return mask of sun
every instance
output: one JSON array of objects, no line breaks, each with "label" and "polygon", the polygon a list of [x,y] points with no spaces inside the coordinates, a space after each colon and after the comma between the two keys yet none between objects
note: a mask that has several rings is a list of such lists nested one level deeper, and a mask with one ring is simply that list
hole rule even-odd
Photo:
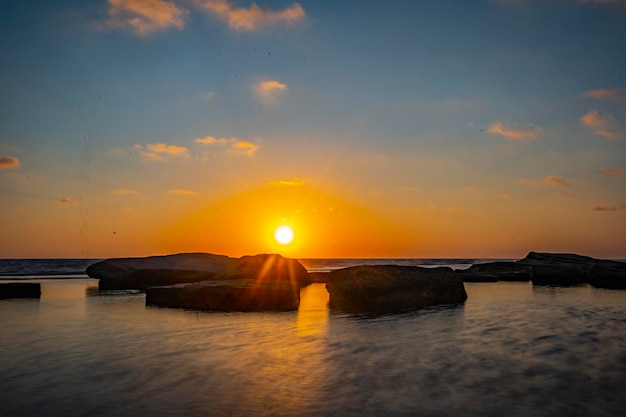
[{"label": "sun", "polygon": [[277,242],[282,245],[286,245],[292,242],[294,237],[294,232],[291,227],[286,225],[282,225],[277,228],[274,233],[274,237]]}]

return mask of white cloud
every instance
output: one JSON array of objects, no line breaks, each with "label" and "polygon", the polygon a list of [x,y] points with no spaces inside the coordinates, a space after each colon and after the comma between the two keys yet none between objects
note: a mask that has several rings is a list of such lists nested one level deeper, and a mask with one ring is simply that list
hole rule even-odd
[{"label": "white cloud", "polygon": [[287,85],[279,82],[275,80],[269,80],[260,82],[254,85],[254,90],[261,99],[265,102],[269,104],[273,103],[277,101],[280,93],[288,89]]},{"label": "white cloud", "polygon": [[251,156],[257,152],[260,148],[260,146],[251,142],[234,137],[230,138],[216,138],[212,136],[205,136],[207,137],[194,139],[194,142],[201,144],[220,147],[232,153],[247,155]]},{"label": "white cloud", "polygon": [[108,0],[109,7],[108,12],[107,26],[117,29],[128,30],[142,36],[173,27],[179,29],[183,29],[188,12],[172,3],[164,0]]},{"label": "white cloud", "polygon": [[497,122],[489,126],[487,132],[505,137],[508,139],[519,141],[531,141],[539,137],[543,133],[543,129],[533,126],[522,126],[524,127],[514,126],[510,127],[506,126],[501,122]]},{"label": "white cloud", "polygon": [[166,156],[189,156],[188,148],[175,145],[169,145],[162,143],[157,143],[153,144],[148,144],[144,146],[138,144],[133,147],[138,150],[141,155],[148,159],[155,160],[164,160]]},{"label": "white cloud", "polygon": [[200,98],[207,101],[213,101],[217,95],[217,93],[213,91],[209,91],[200,94]]},{"label": "white cloud", "polygon": [[263,27],[274,26],[284,24],[290,25],[300,21],[305,17],[305,12],[300,4],[294,3],[282,10],[277,11],[273,11],[267,8],[261,8],[256,3],[252,2],[248,8],[238,7],[228,0],[195,0],[196,5],[227,24],[232,29],[239,31],[252,31],[257,30]]}]

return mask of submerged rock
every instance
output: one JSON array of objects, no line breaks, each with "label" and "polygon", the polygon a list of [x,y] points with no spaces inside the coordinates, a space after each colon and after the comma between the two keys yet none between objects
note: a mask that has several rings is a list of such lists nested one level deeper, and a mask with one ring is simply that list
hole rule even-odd
[{"label": "submerged rock", "polygon": [[359,266],[336,270],[329,272],[326,287],[330,295],[329,303],[332,308],[348,312],[371,312],[378,313],[408,311],[435,305],[459,303],[464,302],[467,298],[461,276],[449,268],[425,268],[409,266],[383,265],[379,266]]},{"label": "submerged rock", "polygon": [[116,258],[104,260],[91,265],[86,270],[87,275],[100,280],[99,289],[104,290],[136,289],[143,290],[150,286],[173,284],[189,282],[195,282],[201,279],[210,279],[211,275],[224,271],[235,259],[226,256],[204,253],[184,253],[164,256],[154,256],[139,258]]},{"label": "submerged rock", "polygon": [[40,298],[41,294],[41,287],[39,283],[0,283],[0,299],[21,298]]},{"label": "submerged rock", "polygon": [[297,261],[274,254],[270,255],[265,254],[253,256],[245,256],[232,262],[225,270],[214,275],[210,280],[191,284],[185,284],[146,288],[146,303],[160,306],[181,308],[224,311],[242,311],[293,310],[298,308],[300,287],[310,283],[306,269]]}]

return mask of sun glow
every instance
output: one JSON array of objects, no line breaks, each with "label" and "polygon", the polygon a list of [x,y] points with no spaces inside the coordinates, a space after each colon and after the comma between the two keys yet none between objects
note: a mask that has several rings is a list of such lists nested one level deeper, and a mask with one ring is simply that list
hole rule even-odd
[{"label": "sun glow", "polygon": [[291,227],[286,225],[282,225],[276,229],[274,233],[274,237],[277,242],[282,245],[286,245],[292,242],[294,237],[294,233]]}]

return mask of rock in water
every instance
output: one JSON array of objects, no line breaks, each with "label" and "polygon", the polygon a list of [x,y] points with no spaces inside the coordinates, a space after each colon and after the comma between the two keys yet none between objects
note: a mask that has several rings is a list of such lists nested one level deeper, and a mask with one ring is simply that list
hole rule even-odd
[{"label": "rock in water", "polygon": [[181,308],[224,311],[267,311],[276,310],[281,311],[298,309],[300,288],[308,282],[308,274],[306,270],[298,261],[274,255],[267,255],[245,256],[232,262],[224,271],[215,275],[211,280],[197,283],[158,287],[151,287],[146,290],[146,303],[160,306]]},{"label": "rock in water", "polygon": [[146,292],[146,303],[166,307],[221,311],[287,311],[297,309],[300,301],[298,288],[285,281],[279,282],[265,282],[246,279],[237,279],[233,280],[219,280],[160,287],[149,287]]},{"label": "rock in water", "polygon": [[458,271],[464,279],[464,282],[492,282],[500,280],[503,281],[529,281],[531,278],[531,266],[519,265],[514,262],[504,261],[496,261],[492,262],[472,265],[470,268],[462,271]]},{"label": "rock in water", "polygon": [[40,298],[41,292],[41,288],[39,283],[0,283],[0,299],[21,298]]},{"label": "rock in water", "polygon": [[370,312],[379,313],[408,311],[435,305],[460,303],[465,301],[467,297],[461,276],[448,267],[432,268],[425,268],[409,266],[382,265],[380,266],[359,266],[331,271],[328,275],[328,281],[326,287],[330,295],[329,305],[335,309],[348,312]]},{"label": "rock in water", "polygon": [[87,275],[100,280],[98,289],[105,290],[136,289],[143,290],[150,286],[194,282],[205,279],[210,279],[212,275],[224,271],[234,259],[226,256],[204,253],[184,253],[164,256],[154,256],[139,258],[117,258],[109,259],[90,265],[86,270]]},{"label": "rock in water", "polygon": [[574,254],[558,254],[530,252],[524,259],[516,262],[516,264],[530,266],[532,270],[532,281],[534,285],[573,285],[587,283],[600,288],[621,289],[626,289],[626,263],[617,261],[595,259],[591,257]]}]

